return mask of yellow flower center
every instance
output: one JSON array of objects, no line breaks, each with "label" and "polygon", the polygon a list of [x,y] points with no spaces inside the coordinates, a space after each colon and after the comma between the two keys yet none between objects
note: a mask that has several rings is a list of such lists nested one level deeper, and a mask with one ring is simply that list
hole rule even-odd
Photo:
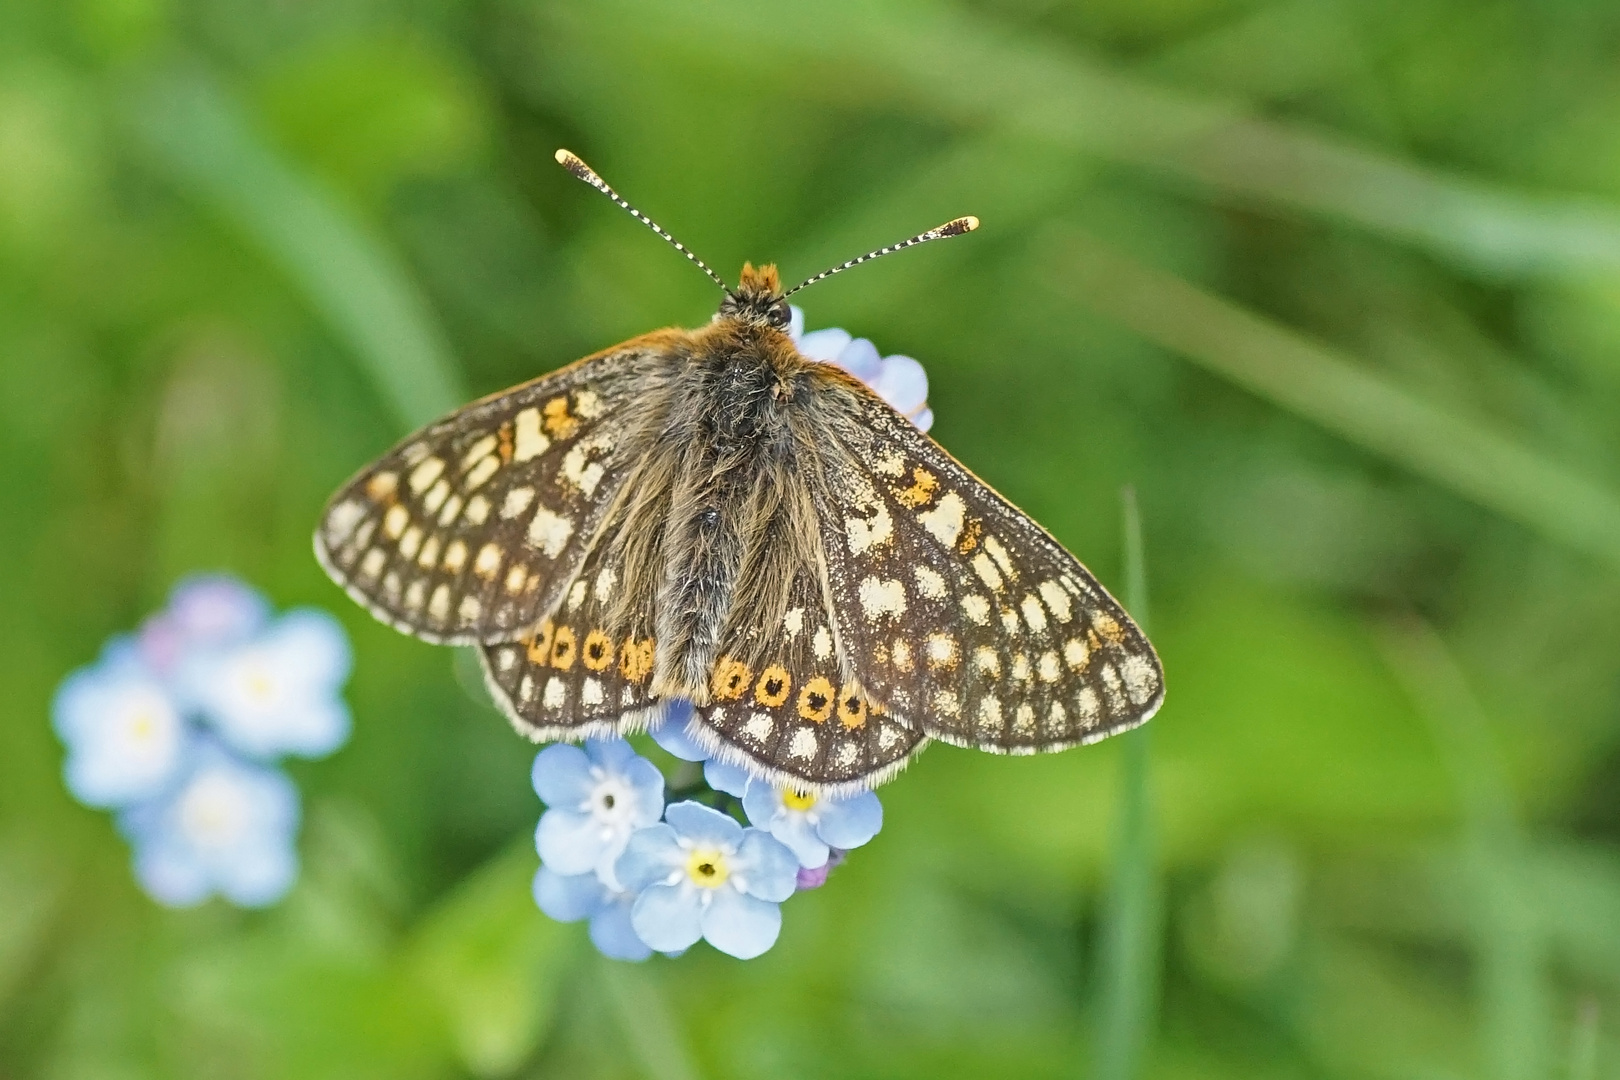
[{"label": "yellow flower center", "polygon": [[687,862],[687,873],[692,882],[702,888],[716,889],[723,885],[731,874],[723,853],[712,849],[698,849],[691,853]]},{"label": "yellow flower center", "polygon": [[268,700],[272,696],[273,684],[270,678],[261,670],[253,670],[248,673],[245,680],[248,694],[254,699],[261,702]]},{"label": "yellow flower center", "polygon": [[132,737],[136,740],[142,742],[148,741],[153,738],[156,733],[156,724],[155,719],[150,712],[142,711],[135,716],[131,721],[129,730]]},{"label": "yellow flower center", "polygon": [[783,803],[789,809],[797,811],[807,811],[815,805],[817,800],[814,795],[787,788],[783,793]]}]

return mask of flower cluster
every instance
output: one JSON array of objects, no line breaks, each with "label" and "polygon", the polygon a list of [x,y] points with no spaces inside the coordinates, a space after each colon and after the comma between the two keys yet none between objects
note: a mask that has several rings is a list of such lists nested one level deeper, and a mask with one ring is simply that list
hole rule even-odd
[{"label": "flower cluster", "polygon": [[68,750],[64,769],[67,788],[80,803],[117,812],[118,825],[133,847],[136,879],[155,900],[170,906],[192,906],[216,893],[241,906],[266,906],[283,897],[297,875],[298,791],[276,762],[282,756],[324,757],[348,738],[351,717],[339,693],[352,664],[348,641],[337,621],[322,611],[300,608],[275,617],[263,596],[233,577],[199,575],[177,585],[166,608],[148,619],[135,634],[113,637],[96,662],[67,676],[53,702],[53,726]]},{"label": "flower cluster", "polygon": [[[533,786],[546,805],[535,836],[542,864],[534,880],[534,898],[543,912],[560,921],[590,920],[590,938],[604,955],[643,961],[655,951],[677,955],[700,940],[743,960],[760,955],[774,945],[781,928],[780,903],[797,891],[820,887],[847,851],[865,844],[882,828],[882,806],[874,792],[834,800],[772,785],[711,754],[690,734],[693,712],[690,702],[675,702],[650,734],[665,751],[684,762],[701,763],[704,781],[667,803],[664,776],[623,739],[591,740],[582,747],[555,744],[540,751],[533,766]],[[790,332],[800,351],[811,358],[837,364],[864,381],[923,431],[933,422],[926,403],[927,381],[920,363],[907,356],[882,357],[871,342],[835,328],[804,333],[803,311],[794,307]],[[724,810],[740,811],[748,827]]]},{"label": "flower cluster", "polygon": [[[590,937],[602,954],[619,959],[643,960],[655,951],[676,955],[702,939],[729,955],[748,960],[773,946],[781,928],[780,903],[799,890],[819,887],[847,850],[865,844],[881,829],[882,809],[876,794],[867,791],[846,799],[825,799],[773,786],[707,754],[690,738],[691,703],[678,701],[651,734],[657,743],[678,759],[702,763],[705,782],[667,804],[664,775],[622,739],[589,740],[582,747],[556,743],[539,752],[533,766],[533,787],[547,806],[537,828],[536,843],[542,864],[534,880],[534,898],[543,912],[560,921],[590,920]],[[749,828],[721,809],[740,808]]]}]

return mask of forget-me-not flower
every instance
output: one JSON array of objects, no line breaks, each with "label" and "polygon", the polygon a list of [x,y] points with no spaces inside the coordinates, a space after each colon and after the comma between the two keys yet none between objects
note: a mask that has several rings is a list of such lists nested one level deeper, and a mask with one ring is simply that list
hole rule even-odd
[{"label": "forget-me-not flower", "polygon": [[133,640],[122,636],[109,643],[97,664],[73,672],[59,687],[53,705],[53,725],[69,752],[63,769],[68,790],[84,804],[99,808],[112,808],[158,795],[174,780],[186,756],[190,735],[185,721],[158,674],[144,662]]},{"label": "forget-me-not flower", "polygon": [[535,841],[542,863],[561,876],[594,873],[611,891],[620,890],[613,867],[635,830],[657,823],[663,811],[663,776],[651,762],[637,755],[624,739],[588,740],[583,747],[557,743],[540,751],[531,770],[534,789],[549,808],[540,819]]},{"label": "forget-me-not flower", "polygon": [[653,951],[636,935],[631,922],[631,913],[636,895],[626,890],[613,890],[593,872],[570,875],[559,874],[543,864],[534,877],[533,892],[536,903],[542,912],[559,922],[572,922],[589,918],[589,934],[593,943],[601,953],[609,958],[636,961],[646,960]]},{"label": "forget-me-not flower", "polygon": [[749,783],[743,796],[744,811],[752,825],[765,830],[792,850],[804,869],[816,869],[827,863],[831,849],[847,850],[864,845],[880,831],[882,824],[882,805],[873,791],[864,791],[845,798],[820,797],[794,790],[779,788],[754,778]]},{"label": "forget-me-not flower", "polygon": [[134,846],[136,878],[154,899],[171,906],[194,906],[216,892],[240,906],[257,907],[276,902],[289,890],[298,872],[294,841],[299,819],[298,794],[291,781],[278,770],[239,759],[216,746],[204,742],[183,778],[163,797],[136,804],[120,814],[120,826]]},{"label": "forget-me-not flower", "polygon": [[912,357],[899,354],[883,357],[869,339],[854,337],[842,329],[832,327],[803,333],[803,314],[793,307],[792,335],[799,351],[807,357],[837,365],[864,382],[893,408],[909,419],[922,431],[927,431],[933,423],[933,414],[927,405],[927,376],[921,364]]},{"label": "forget-me-not flower", "polygon": [[791,851],[759,829],[745,829],[732,818],[697,802],[684,801],[665,808],[665,822],[635,831],[617,865],[617,877],[625,889],[640,893],[632,909],[632,927],[643,942],[657,951],[678,951],[689,947],[702,938],[724,953],[743,959],[759,956],[774,944],[782,926],[779,904],[795,892],[798,864]]}]

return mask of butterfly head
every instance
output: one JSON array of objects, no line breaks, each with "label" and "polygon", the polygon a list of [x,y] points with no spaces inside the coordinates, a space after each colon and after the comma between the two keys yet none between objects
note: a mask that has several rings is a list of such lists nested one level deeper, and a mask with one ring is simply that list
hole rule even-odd
[{"label": "butterfly head", "polygon": [[750,263],[745,263],[738,287],[734,290],[728,290],[718,312],[718,317],[740,320],[753,325],[768,326],[785,332],[791,320],[791,310],[782,293],[777,268],[769,264],[756,268]]}]

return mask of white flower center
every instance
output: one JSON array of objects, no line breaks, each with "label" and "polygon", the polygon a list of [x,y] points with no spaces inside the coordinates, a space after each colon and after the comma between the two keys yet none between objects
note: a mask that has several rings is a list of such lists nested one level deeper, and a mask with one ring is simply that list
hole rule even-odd
[{"label": "white flower center", "polygon": [[583,810],[591,815],[593,819],[607,831],[616,832],[632,827],[637,807],[636,793],[620,776],[608,774],[603,776],[591,790]]},{"label": "white flower center", "polygon": [[151,691],[138,691],[127,698],[118,714],[115,729],[121,752],[132,764],[150,766],[166,760],[173,752],[179,729],[178,716],[162,695]]},{"label": "white flower center", "polygon": [[238,842],[246,830],[250,817],[249,799],[240,786],[222,774],[212,773],[201,776],[191,784],[181,797],[178,813],[180,825],[186,836],[199,847],[215,850],[226,849]]}]

